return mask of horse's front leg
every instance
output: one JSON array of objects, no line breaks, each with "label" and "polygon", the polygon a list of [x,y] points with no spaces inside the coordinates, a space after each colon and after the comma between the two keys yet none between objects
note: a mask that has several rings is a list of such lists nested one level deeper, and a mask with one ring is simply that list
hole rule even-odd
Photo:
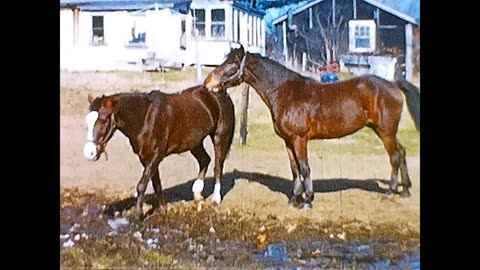
[{"label": "horse's front leg", "polygon": [[308,155],[307,151],[308,139],[296,137],[293,141],[294,151],[298,161],[299,169],[304,181],[303,181],[305,192],[305,196],[303,208],[305,209],[312,208],[312,201],[314,200],[314,196],[313,185],[310,175],[311,170],[308,161]]},{"label": "horse's front leg", "polygon": [[300,178],[300,172],[299,168],[293,147],[291,144],[286,141],[285,142],[290,163],[291,170],[294,182],[293,195],[289,200],[289,204],[295,207],[299,207],[303,206],[303,200],[302,195],[304,191],[304,188]]},{"label": "horse's front leg", "polygon": [[141,179],[137,185],[137,200],[135,208],[135,217],[140,221],[143,217],[143,212],[142,210],[145,193],[149,179],[158,171],[158,167],[160,160],[160,158],[156,157],[151,160],[152,161],[146,162],[141,162],[144,164],[144,168]]}]

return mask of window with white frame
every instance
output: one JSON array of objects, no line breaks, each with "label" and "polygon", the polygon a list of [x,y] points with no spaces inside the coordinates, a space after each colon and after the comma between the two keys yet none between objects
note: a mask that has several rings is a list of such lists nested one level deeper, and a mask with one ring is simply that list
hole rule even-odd
[{"label": "window with white frame", "polygon": [[224,38],[225,36],[225,10],[223,9],[212,9],[211,12],[211,37],[214,38]]},{"label": "window with white frame", "polygon": [[147,29],[146,14],[144,13],[142,14],[136,14],[131,16],[132,20],[131,32],[131,36],[129,41],[129,45],[145,45],[146,41],[146,27]]},{"label": "window with white frame", "polygon": [[92,16],[92,44],[95,45],[101,45],[105,44],[104,27],[104,16]]},{"label": "window with white frame", "polygon": [[349,51],[352,52],[364,53],[369,52],[374,52],[376,48],[376,26],[375,21],[371,20],[349,20]]},{"label": "window with white frame", "polygon": [[205,37],[206,33],[206,24],[205,9],[191,9],[193,23],[191,24],[193,25],[192,30],[192,36],[195,36],[195,29],[198,29],[198,35],[201,37]]}]

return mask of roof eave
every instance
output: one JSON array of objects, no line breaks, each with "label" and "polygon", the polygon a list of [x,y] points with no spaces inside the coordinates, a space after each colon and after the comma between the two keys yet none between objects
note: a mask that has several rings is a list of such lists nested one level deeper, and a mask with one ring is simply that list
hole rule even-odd
[{"label": "roof eave", "polygon": [[[403,20],[413,24],[418,25],[420,24],[416,19],[408,15],[391,8],[383,4],[370,0],[363,0],[363,1],[368,3],[381,9],[388,13],[389,13]],[[303,11],[312,6],[324,1],[325,0],[315,0],[317,1],[310,2],[300,7],[297,7],[296,9],[292,11],[292,15],[295,15]],[[287,19],[287,14],[283,14],[272,21],[272,24],[275,25]]]}]

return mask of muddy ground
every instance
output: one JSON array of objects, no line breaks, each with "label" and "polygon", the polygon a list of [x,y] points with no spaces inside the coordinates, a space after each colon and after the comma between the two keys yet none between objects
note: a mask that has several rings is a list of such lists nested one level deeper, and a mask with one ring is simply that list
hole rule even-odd
[{"label": "muddy ground", "polygon": [[[418,269],[420,252],[420,163],[418,155],[409,155],[407,161],[412,182],[412,197],[407,199],[385,196],[390,172],[389,161],[378,140],[380,152],[362,148],[362,141],[356,141],[354,154],[344,151],[354,138],[348,137],[337,140],[311,142],[309,155],[316,194],[312,209],[300,211],[287,206],[292,184],[287,154],[279,138],[258,130],[271,129],[266,108],[252,90],[250,97],[250,125],[264,125],[266,128],[252,129],[249,135],[251,145],[257,138],[270,137],[261,147],[239,147],[237,137],[226,161],[222,186],[223,202],[218,206],[204,204],[200,212],[192,200],[191,187],[197,173],[197,163],[189,153],[169,156],[160,164],[160,174],[168,204],[167,208],[155,211],[143,222],[139,223],[130,218],[136,184],[143,169],[124,136],[118,132],[107,145],[108,161],[103,157],[98,162],[86,161],[81,154],[85,142],[86,128],[83,118],[87,109],[87,95],[131,91],[132,87],[146,92],[154,87],[170,93],[194,84],[186,79],[179,82],[149,74],[127,75],[132,76],[128,81],[125,74],[107,73],[62,73],[60,130],[61,142],[61,182],[60,243],[62,268],[173,268],[180,269],[203,268],[258,268],[385,269]],[[240,91],[231,88],[230,93],[237,109],[240,104]],[[206,180],[204,195],[208,196],[213,190],[213,179]],[[205,142],[207,152],[213,157],[211,143],[208,138]],[[413,133],[407,139],[418,142],[419,134]],[[402,123],[411,121],[408,114],[403,114]],[[213,165],[210,165],[207,176],[213,176]],[[407,152],[418,153],[418,149],[407,148]],[[146,193],[153,193],[150,185]]]}]

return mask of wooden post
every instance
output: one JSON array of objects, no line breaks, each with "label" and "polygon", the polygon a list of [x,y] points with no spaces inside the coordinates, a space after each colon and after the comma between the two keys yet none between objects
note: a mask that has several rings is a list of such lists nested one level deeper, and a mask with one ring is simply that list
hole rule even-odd
[{"label": "wooden post", "polygon": [[380,14],[380,10],[378,7],[376,10],[376,23],[378,31],[377,29],[376,33],[376,40],[375,44],[376,48],[376,52],[380,52],[381,50],[381,33],[380,28],[381,30]]},{"label": "wooden post", "polygon": [[353,19],[356,20],[357,18],[357,13],[356,6],[357,8],[356,1],[356,0],[353,0]]},{"label": "wooden post", "polygon": [[307,59],[306,54],[304,51],[302,54],[302,72],[305,72],[306,70],[306,65]]},{"label": "wooden post", "polygon": [[[200,56],[199,41],[198,37],[199,33],[198,29],[197,29],[195,24],[194,23],[195,30],[194,28],[195,40],[195,51],[196,69],[196,79],[197,83],[201,83],[202,79],[202,71],[200,61]],[[194,19],[195,21],[195,18]]]},{"label": "wooden post", "polygon": [[243,89],[242,90],[242,101],[241,105],[240,126],[240,131],[239,129],[240,135],[240,143],[241,145],[245,145],[246,143],[248,131],[247,133],[248,117],[249,96],[249,85],[245,84]]},{"label": "wooden post", "polygon": [[412,51],[413,49],[413,28],[411,23],[405,25],[405,38],[406,44],[405,65],[405,72],[406,70],[405,78],[406,80],[411,81],[413,76],[412,77],[413,71]]},{"label": "wooden post", "polygon": [[283,35],[283,51],[285,59],[285,66],[289,67],[288,54],[287,41],[286,20],[284,20],[282,25]]},{"label": "wooden post", "polygon": [[77,8],[76,7],[73,11],[73,18],[74,22],[73,27],[73,35],[74,33],[73,39],[74,47],[77,47],[79,42],[79,9]]},{"label": "wooden post", "polygon": [[237,25],[239,24],[238,19],[238,11],[235,9],[233,9],[233,25],[232,29],[233,35],[233,41],[239,41],[237,29],[238,27]]},{"label": "wooden post", "polygon": [[337,26],[336,25],[336,4],[335,0],[332,0],[332,11],[333,23],[333,27]]}]

